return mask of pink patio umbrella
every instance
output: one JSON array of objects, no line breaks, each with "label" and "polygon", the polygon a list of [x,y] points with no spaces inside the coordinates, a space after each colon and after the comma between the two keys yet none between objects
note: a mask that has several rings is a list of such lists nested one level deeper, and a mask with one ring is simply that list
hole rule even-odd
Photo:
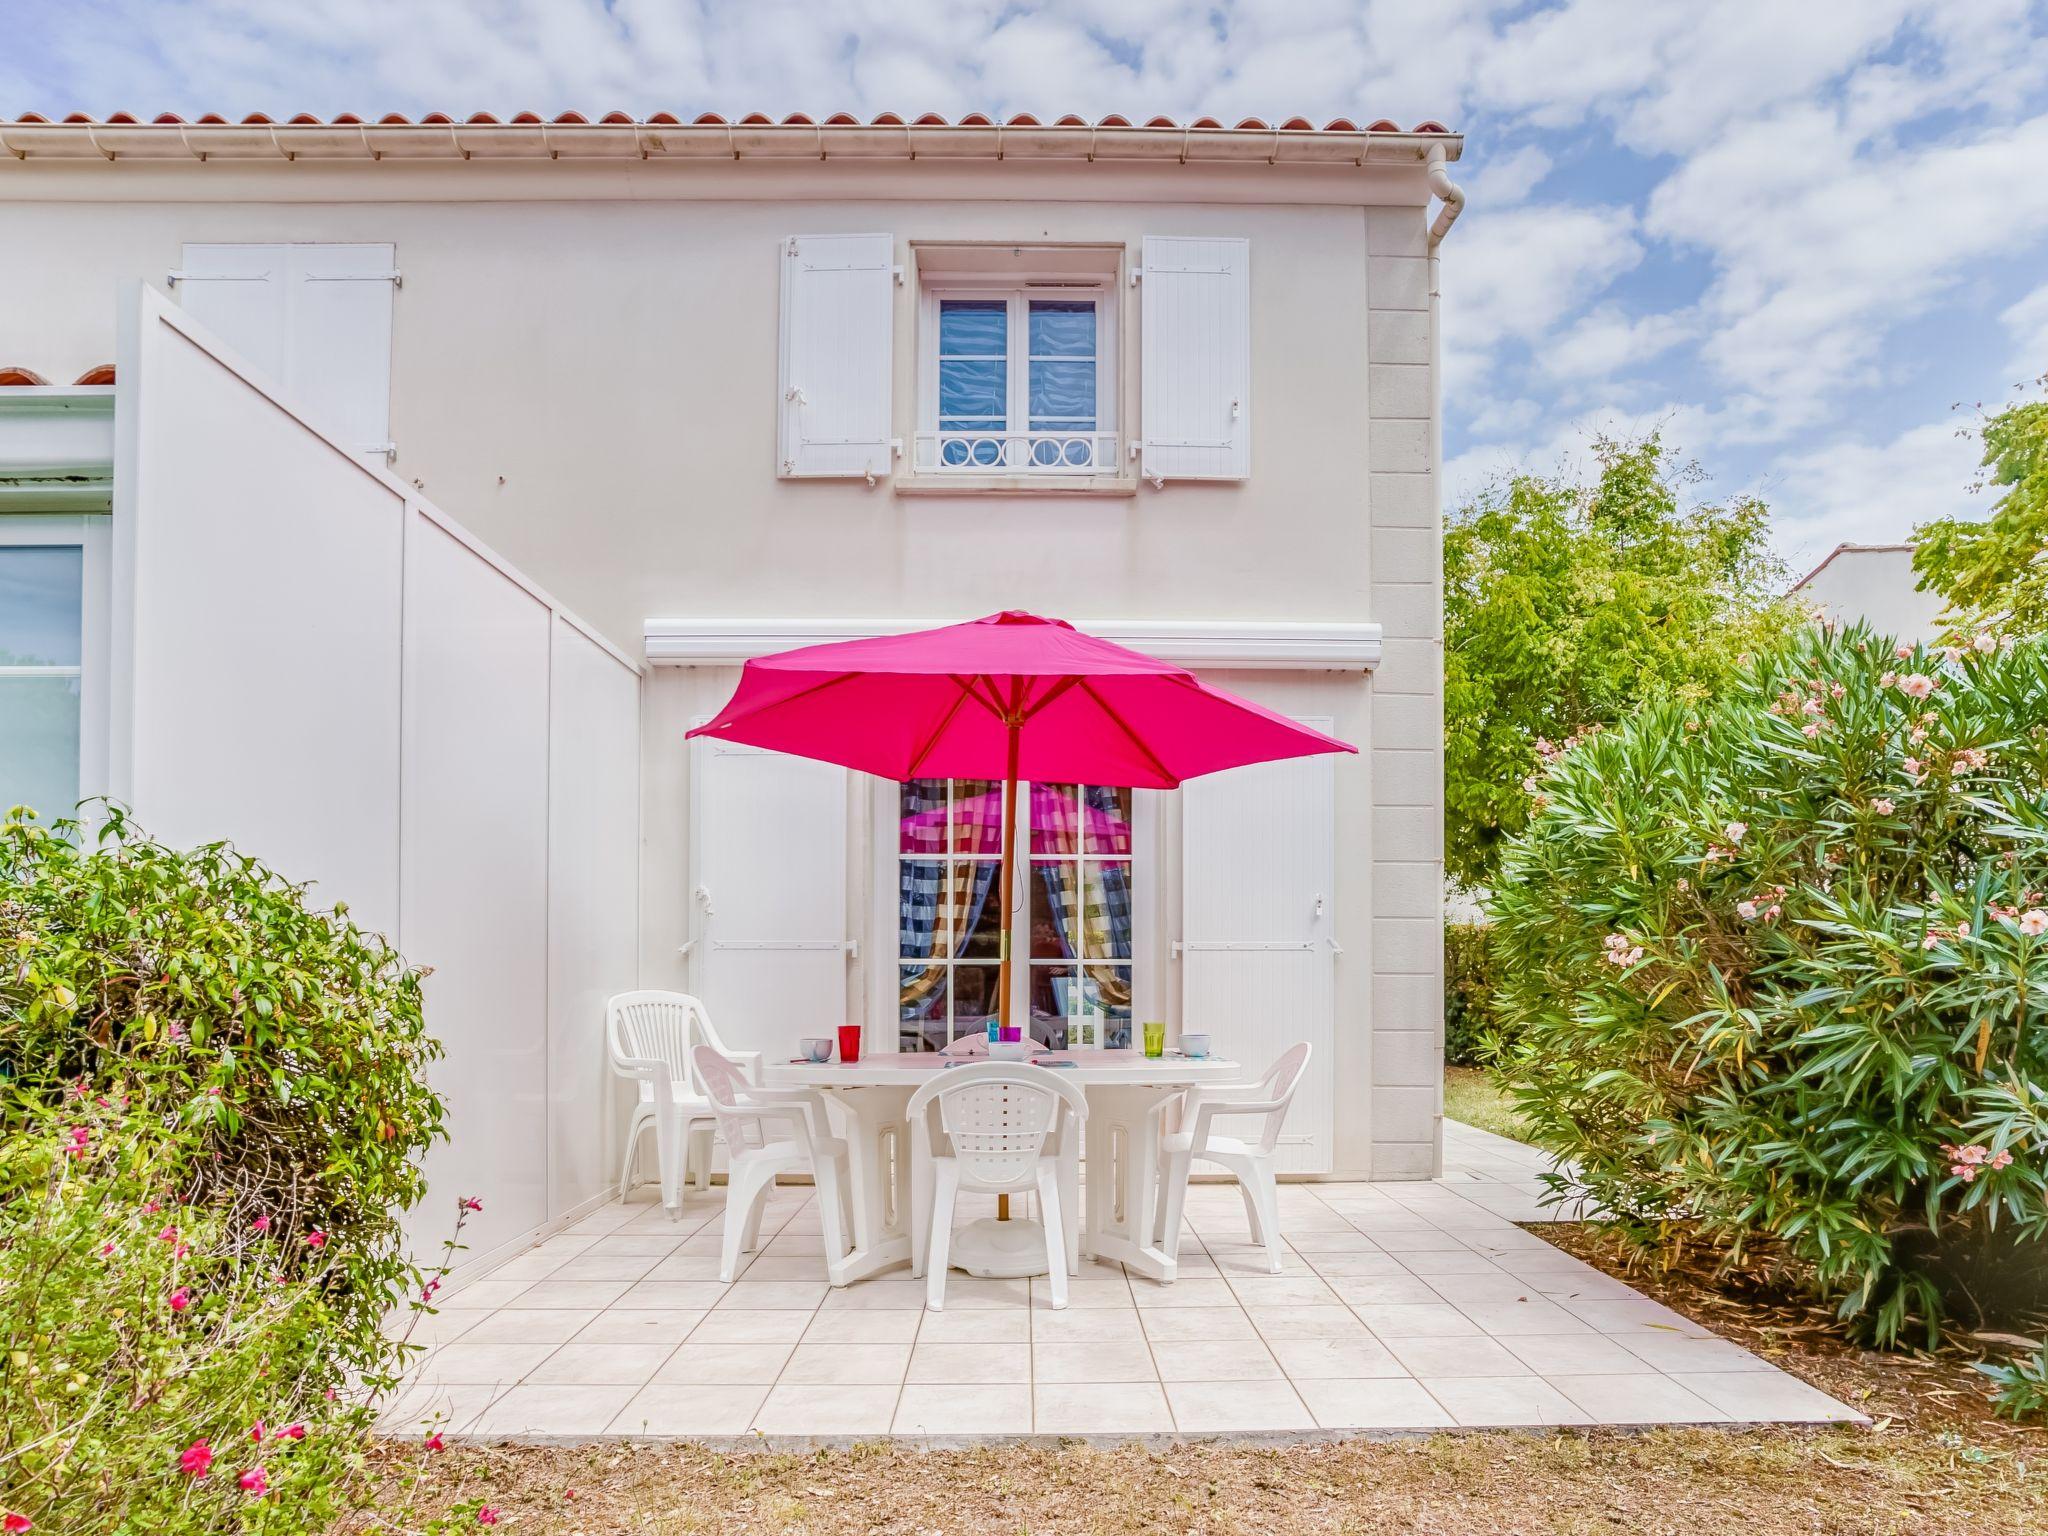
[{"label": "pink patio umbrella", "polygon": [[716,718],[692,732],[846,766],[902,782],[920,777],[1003,780],[999,1024],[1009,1026],[1017,785],[1019,779],[1164,789],[1230,767],[1357,748],[1205,683],[1180,667],[1078,631],[1064,621],[1010,610],[974,621],[917,632],[801,648],[748,661],[734,696]]}]

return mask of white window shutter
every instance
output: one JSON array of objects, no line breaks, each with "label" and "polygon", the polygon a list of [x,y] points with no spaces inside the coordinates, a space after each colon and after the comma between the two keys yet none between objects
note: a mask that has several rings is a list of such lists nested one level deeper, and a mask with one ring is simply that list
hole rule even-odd
[{"label": "white window shutter", "polygon": [[1249,245],[1248,239],[1146,236],[1140,272],[1141,326],[1142,467],[1146,476],[1164,479],[1244,479],[1250,475],[1251,381]]},{"label": "white window shutter", "polygon": [[[1331,756],[1313,756],[1228,771],[1189,781],[1182,788],[1183,862],[1182,938],[1177,947],[1183,1031],[1210,1033],[1213,1054],[1241,1063],[1249,1079],[1295,1042],[1308,1041],[1315,1052],[1283,1128],[1277,1167],[1290,1173],[1328,1172],[1332,1165],[1334,1006],[1334,770]],[[1328,719],[1302,722],[1328,731]]]},{"label": "white window shutter", "polygon": [[788,236],[782,247],[780,366],[778,378],[778,473],[783,477],[882,477],[892,472],[891,416],[892,350],[895,274],[893,237],[885,234]]},{"label": "white window shutter", "polygon": [[698,738],[692,741],[690,989],[703,999],[722,1038],[734,1049],[766,1051],[770,1060],[787,1060],[803,1036],[829,1036],[848,1018],[847,769],[726,741]]},{"label": "white window shutter", "polygon": [[273,382],[317,426],[375,465],[389,458],[389,408],[395,251],[391,244],[306,244],[248,245],[188,244],[183,248],[183,269],[177,275],[181,303],[191,314]]}]

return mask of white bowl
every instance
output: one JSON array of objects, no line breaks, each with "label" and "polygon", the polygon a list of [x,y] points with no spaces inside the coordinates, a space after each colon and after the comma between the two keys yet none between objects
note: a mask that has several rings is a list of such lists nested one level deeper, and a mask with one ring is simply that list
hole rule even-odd
[{"label": "white bowl", "polygon": [[1206,1059],[1210,1052],[1211,1044],[1209,1035],[1205,1033],[1183,1033],[1180,1038],[1180,1049],[1185,1056],[1195,1059]]}]

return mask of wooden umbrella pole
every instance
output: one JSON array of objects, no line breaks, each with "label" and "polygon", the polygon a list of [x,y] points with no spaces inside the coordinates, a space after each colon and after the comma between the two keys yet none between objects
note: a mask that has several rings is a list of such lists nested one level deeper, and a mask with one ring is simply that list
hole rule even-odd
[{"label": "wooden umbrella pole", "polygon": [[[999,880],[999,988],[998,1011],[999,1035],[1007,1033],[1012,1014],[1011,991],[1014,912],[1016,808],[1020,751],[1021,719],[1013,712],[1008,722],[1008,753],[1002,804],[1002,832]],[[1009,1196],[998,1195],[998,1220],[1010,1219]]]}]

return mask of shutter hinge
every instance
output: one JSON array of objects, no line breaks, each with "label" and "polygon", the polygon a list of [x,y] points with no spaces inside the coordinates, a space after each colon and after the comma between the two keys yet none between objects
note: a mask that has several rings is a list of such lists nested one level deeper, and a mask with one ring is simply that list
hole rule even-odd
[{"label": "shutter hinge", "polygon": [[1130,286],[1138,286],[1143,276],[1143,267],[1132,267],[1130,274]]},{"label": "shutter hinge", "polygon": [[901,286],[906,282],[905,269],[902,265],[895,265],[890,268],[897,286]]},{"label": "shutter hinge", "polygon": [[397,269],[384,270],[356,273],[306,273],[305,281],[388,281],[396,288],[402,288],[402,273]]},{"label": "shutter hinge", "polygon": [[215,274],[193,273],[180,269],[167,271],[167,285],[174,287],[180,282],[195,281],[242,281],[267,282],[270,275],[268,271],[242,274]]}]

